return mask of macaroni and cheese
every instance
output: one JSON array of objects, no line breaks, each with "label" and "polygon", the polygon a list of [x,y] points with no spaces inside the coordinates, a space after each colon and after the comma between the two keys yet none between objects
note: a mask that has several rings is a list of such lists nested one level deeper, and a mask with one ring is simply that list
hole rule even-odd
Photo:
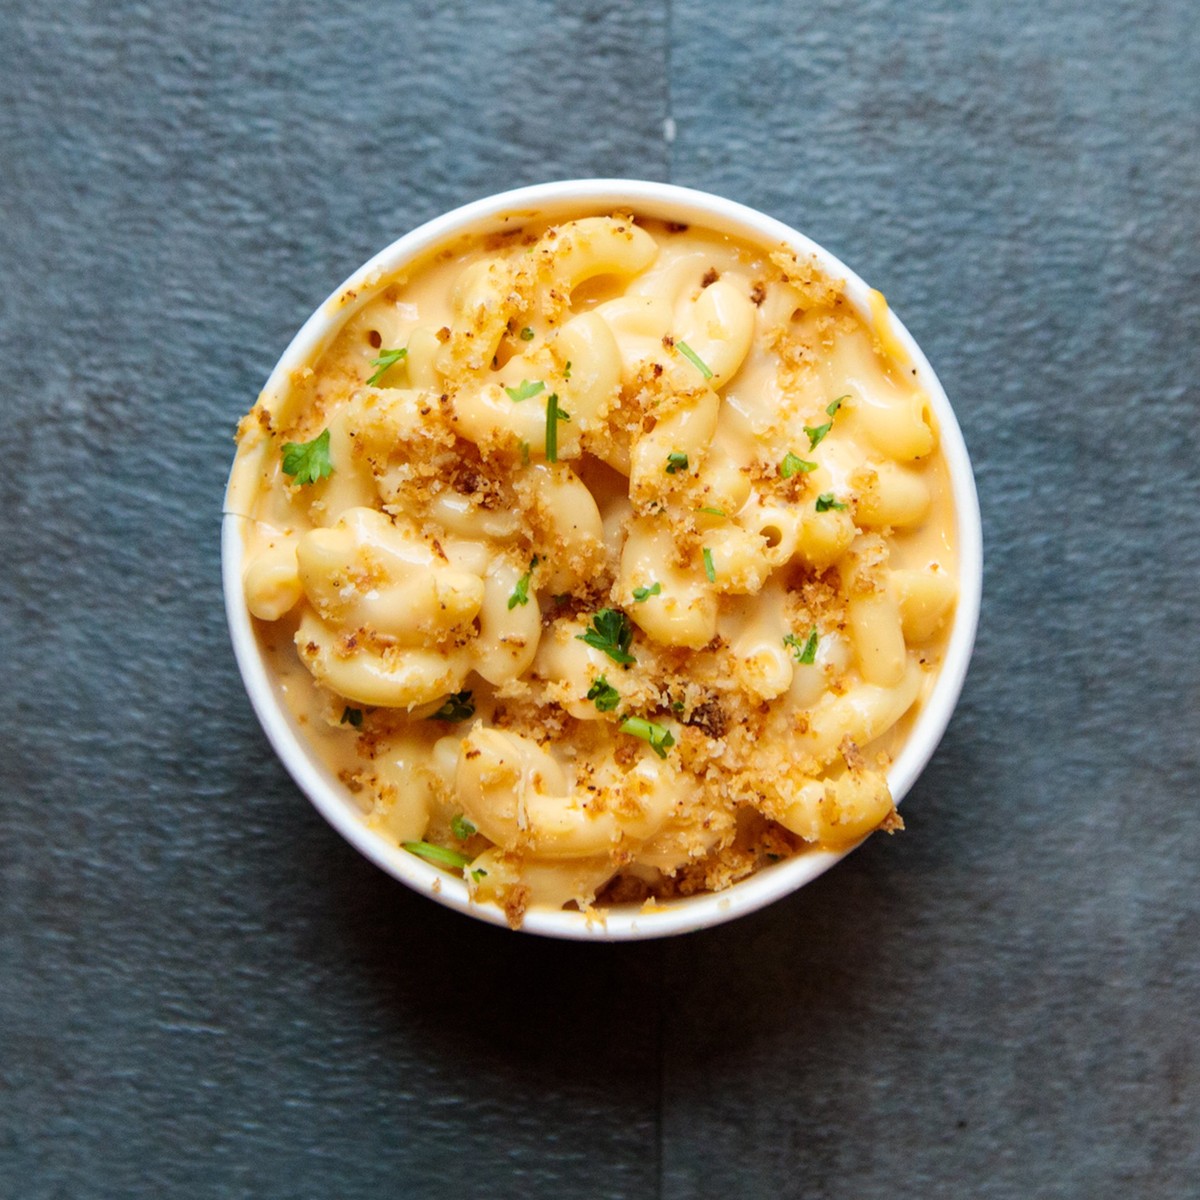
[{"label": "macaroni and cheese", "polygon": [[885,769],[935,680],[957,594],[953,507],[935,419],[877,292],[864,315],[845,298],[841,283],[789,249],[619,212],[554,222],[512,218],[504,232],[462,237],[379,283],[319,355],[243,419],[231,494],[244,506],[246,601],[288,706],[378,834],[463,878],[476,901],[499,903],[516,924],[528,907],[646,902],[719,889],[808,847],[846,848],[874,830],[899,828]]}]

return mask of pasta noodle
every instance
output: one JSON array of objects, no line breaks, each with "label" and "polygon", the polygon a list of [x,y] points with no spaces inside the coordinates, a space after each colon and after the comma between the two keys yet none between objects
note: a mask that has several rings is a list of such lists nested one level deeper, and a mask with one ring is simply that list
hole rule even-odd
[{"label": "pasta noodle", "polygon": [[477,903],[501,905],[515,924],[531,905],[584,907],[712,892],[810,847],[843,850],[874,830],[899,828],[886,771],[936,678],[957,596],[954,512],[932,411],[876,292],[863,315],[819,268],[788,249],[615,212],[517,223],[497,234],[462,237],[382,281],[283,395],[264,396],[242,423],[232,493],[246,504],[245,599],[290,707],[377,835],[461,875]]}]

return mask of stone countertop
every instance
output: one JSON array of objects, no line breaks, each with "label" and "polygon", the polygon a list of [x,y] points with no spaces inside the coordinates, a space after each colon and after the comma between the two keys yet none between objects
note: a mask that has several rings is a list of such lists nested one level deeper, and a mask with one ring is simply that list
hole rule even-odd
[{"label": "stone countertop", "polygon": [[[0,713],[0,1193],[7,1197],[850,1197],[1183,1197],[1200,1179],[1200,927],[1197,379],[1200,375],[1200,37],[1185,1],[805,4],[654,2],[134,4],[0,0],[0,373],[7,452],[0,476],[0,647],[7,676]],[[232,661],[221,607],[217,534],[233,429],[298,324],[350,269],[414,224],[471,198],[530,181],[584,174],[668,179],[744,200],[808,232],[883,290],[929,355],[955,404],[978,471],[988,560],[978,649],[961,705],[935,759],[905,803],[906,834],[874,841],[804,891],[736,924],[667,942],[613,947],[549,943],[468,922],[397,885],[343,844],[295,789],[260,734]]]}]

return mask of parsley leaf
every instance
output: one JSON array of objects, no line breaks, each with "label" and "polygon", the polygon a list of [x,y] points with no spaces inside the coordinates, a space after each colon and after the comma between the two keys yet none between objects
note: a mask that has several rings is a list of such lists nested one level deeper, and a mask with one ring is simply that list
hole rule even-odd
[{"label": "parsley leaf", "polygon": [[614,711],[621,701],[621,694],[608,683],[604,675],[600,675],[593,683],[586,694],[586,699],[593,701],[598,711],[605,712]]},{"label": "parsley leaf", "polygon": [[705,547],[703,550],[703,558],[705,573],[708,580],[715,583],[716,576],[711,549]]},{"label": "parsley leaf", "polygon": [[700,507],[696,511],[703,513],[720,517],[724,517],[727,515],[723,509],[716,507]]},{"label": "parsley leaf", "polygon": [[804,643],[794,634],[784,635],[783,644],[792,648],[797,662],[801,664],[812,665],[815,661],[815,657],[818,644],[818,633],[814,626]]},{"label": "parsley leaf", "polygon": [[461,841],[466,841],[477,832],[477,828],[462,812],[453,816],[451,820],[451,830],[455,838]]},{"label": "parsley leaf", "polygon": [[666,759],[666,750],[675,744],[675,740],[671,732],[666,727],[639,717],[628,717],[619,725],[619,731],[639,738],[647,742],[659,758]]},{"label": "parsley leaf", "polygon": [[572,364],[570,360],[567,360],[563,372],[563,376],[564,380],[569,381],[571,377],[571,372]]},{"label": "parsley leaf", "polygon": [[334,469],[329,453],[330,433],[328,428],[308,443],[286,443],[282,448],[282,469],[285,474],[293,477],[293,482],[301,486],[316,482],[331,475]]},{"label": "parsley leaf", "polygon": [[674,474],[680,471],[686,471],[688,468],[688,457],[686,453],[678,452],[673,452],[667,455],[666,473]]},{"label": "parsley leaf", "polygon": [[526,605],[528,601],[528,590],[533,572],[539,563],[539,559],[535,554],[530,562],[529,570],[518,579],[513,592],[508,599],[507,606],[510,611],[518,605]]},{"label": "parsley leaf", "polygon": [[547,461],[553,463],[558,461],[557,452],[558,448],[557,429],[558,420],[570,421],[570,415],[558,406],[558,393],[551,393],[547,399],[546,418],[545,451]]},{"label": "parsley leaf", "polygon": [[465,720],[474,715],[475,709],[471,690],[465,690],[449,696],[438,710],[426,719],[453,722]]},{"label": "parsley leaf", "polygon": [[674,343],[675,348],[689,360],[700,372],[706,380],[713,378],[713,373],[710,369],[687,343],[677,339]]},{"label": "parsley leaf", "polygon": [[433,863],[460,869],[466,868],[473,861],[470,857],[458,851],[422,841],[408,841],[401,843],[402,847],[409,852],[424,858]]},{"label": "parsley leaf", "polygon": [[[805,426],[804,429],[810,440],[810,449],[814,448],[822,441],[832,428],[832,420],[817,426]],[[826,413],[832,418],[837,412],[843,401],[849,399],[849,394],[833,400],[825,409]]]},{"label": "parsley leaf", "polygon": [[814,462],[804,460],[789,451],[779,466],[779,474],[784,479],[788,479],[799,473],[807,473],[815,470],[818,465]]},{"label": "parsley leaf", "polygon": [[847,504],[836,499],[832,492],[823,493],[817,498],[815,506],[818,513],[822,513],[831,509],[838,510],[844,510],[848,507]]},{"label": "parsley leaf", "polygon": [[530,446],[528,442],[524,440],[520,440],[519,444],[521,457],[521,462],[523,466],[528,466],[530,462]]},{"label": "parsley leaf", "polygon": [[824,438],[828,433],[832,426],[832,422],[827,422],[817,427],[804,426],[804,431],[808,435],[810,442],[810,450],[815,448]]},{"label": "parsley leaf", "polygon": [[592,618],[592,626],[584,634],[576,635],[576,640],[580,640],[604,653],[614,661],[623,665],[633,664],[637,660],[628,652],[633,632],[628,617],[618,610],[606,608],[598,611]]},{"label": "parsley leaf", "polygon": [[355,728],[361,728],[363,720],[363,709],[346,706],[343,711],[340,722],[342,724],[348,724]]},{"label": "parsley leaf", "polygon": [[513,402],[519,402],[536,396],[544,390],[545,384],[541,381],[522,380],[517,387],[506,387],[505,391]]},{"label": "parsley leaf", "polygon": [[660,583],[656,581],[650,587],[637,587],[633,589],[633,597],[636,602],[643,602],[652,596],[660,594],[662,590]]},{"label": "parsley leaf", "polygon": [[519,337],[524,341],[532,341],[535,335],[534,331],[531,327],[525,326],[520,332]]},{"label": "parsley leaf", "polygon": [[381,350],[379,356],[370,362],[378,368],[367,381],[368,387],[377,385],[390,368],[398,362],[404,360],[407,356],[407,348]]}]

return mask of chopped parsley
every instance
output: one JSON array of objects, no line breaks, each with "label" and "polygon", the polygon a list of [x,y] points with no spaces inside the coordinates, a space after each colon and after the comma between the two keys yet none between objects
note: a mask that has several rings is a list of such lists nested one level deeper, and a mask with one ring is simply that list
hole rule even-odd
[{"label": "chopped parsley", "polygon": [[703,550],[703,558],[705,573],[709,582],[716,582],[716,574],[712,556],[712,552],[710,548],[705,547]]},{"label": "chopped parsley", "polygon": [[477,832],[477,828],[462,812],[453,816],[451,820],[451,830],[455,838],[461,841],[466,841]]},{"label": "chopped parsley", "polygon": [[797,662],[801,664],[812,665],[815,661],[815,657],[818,644],[818,632],[814,626],[806,639],[803,643],[795,634],[784,635],[783,644],[792,648]]},{"label": "chopped parsley", "polygon": [[592,626],[584,634],[576,635],[576,640],[580,640],[604,653],[614,661],[623,665],[635,664],[636,660],[629,652],[633,632],[628,617],[618,610],[606,608],[598,611],[592,618]]},{"label": "chopped parsley", "polygon": [[308,443],[286,443],[282,448],[282,470],[299,486],[314,483],[331,475],[334,469],[329,452],[330,432],[328,428]]},{"label": "chopped parsley", "polygon": [[621,694],[608,683],[604,675],[600,675],[593,683],[586,694],[586,699],[593,701],[598,711],[609,712],[617,708],[621,700]]},{"label": "chopped parsley", "polygon": [[557,393],[551,393],[547,399],[546,416],[545,453],[547,461],[553,463],[558,462],[558,448],[557,425],[559,421],[570,421],[570,415],[559,407]]},{"label": "chopped parsley", "polygon": [[656,723],[640,717],[628,717],[619,725],[619,731],[644,740],[660,758],[665,759],[667,749],[675,745],[675,740],[669,729]]},{"label": "chopped parsley", "polygon": [[528,442],[524,440],[520,440],[519,444],[521,460],[522,465],[528,466],[530,462],[530,446]]},{"label": "chopped parsley", "polygon": [[407,357],[407,348],[402,348],[395,349],[381,350],[379,356],[371,361],[371,365],[376,366],[377,370],[367,381],[368,386],[374,386],[378,384],[389,369],[394,365]]},{"label": "chopped parsley", "polygon": [[686,453],[678,452],[673,452],[667,455],[665,473],[674,474],[680,471],[686,471],[688,468],[688,457]]},{"label": "chopped parsley", "polygon": [[804,431],[808,435],[810,442],[810,450],[815,448],[824,438],[828,433],[832,426],[832,422],[827,422],[817,427],[804,426]]},{"label": "chopped parsley", "polygon": [[720,517],[724,517],[727,515],[723,509],[717,507],[705,506],[697,509],[697,511],[703,513]]},{"label": "chopped parsley", "polygon": [[475,709],[471,690],[465,690],[449,696],[438,710],[431,714],[427,719],[454,722],[465,720],[474,715]]},{"label": "chopped parsley", "polygon": [[779,474],[784,479],[788,479],[799,473],[807,473],[816,469],[817,464],[800,458],[789,451],[779,465]]},{"label": "chopped parsley", "polygon": [[689,360],[700,372],[706,380],[713,379],[713,372],[687,343],[682,340],[676,340],[674,344],[675,348]]},{"label": "chopped parsley", "polygon": [[836,499],[833,493],[827,492],[822,494],[817,498],[815,506],[818,513],[822,513],[831,509],[838,510],[846,510],[847,504]]},{"label": "chopped parsley", "polygon": [[408,841],[402,843],[402,847],[409,852],[424,858],[433,863],[460,869],[465,869],[473,861],[470,857],[458,851],[422,841]]},{"label": "chopped parsley", "polygon": [[469,874],[473,882],[478,883],[482,877],[486,877],[488,873],[485,869],[480,868],[470,870]]},{"label": "chopped parsley", "polygon": [[660,594],[662,590],[661,583],[656,581],[650,587],[637,587],[633,589],[633,597],[636,602],[643,602],[652,596]]},{"label": "chopped parsley", "polygon": [[545,386],[543,381],[522,380],[518,387],[506,387],[505,391],[513,402],[520,402],[538,395],[544,390]]},{"label": "chopped parsley", "polygon": [[363,721],[363,713],[362,709],[346,706],[343,710],[340,721],[341,724],[348,724],[355,728],[361,728]]},{"label": "chopped parsley", "polygon": [[569,381],[571,377],[571,372],[572,364],[570,360],[568,360],[565,365],[563,372],[563,380]]},{"label": "chopped parsley", "polygon": [[513,592],[508,599],[507,606],[510,611],[518,605],[525,606],[528,602],[528,591],[533,572],[539,564],[539,559],[536,555],[530,560],[529,570],[518,579]]},{"label": "chopped parsley", "polygon": [[520,331],[519,337],[522,341],[532,341],[535,335],[534,331],[531,327],[527,326]]},{"label": "chopped parsley", "polygon": [[[804,429],[810,440],[810,449],[814,448],[822,441],[832,428],[832,420],[817,426],[805,426]],[[848,394],[836,399],[826,406],[825,412],[832,418],[837,412],[844,400],[850,399]]]}]

